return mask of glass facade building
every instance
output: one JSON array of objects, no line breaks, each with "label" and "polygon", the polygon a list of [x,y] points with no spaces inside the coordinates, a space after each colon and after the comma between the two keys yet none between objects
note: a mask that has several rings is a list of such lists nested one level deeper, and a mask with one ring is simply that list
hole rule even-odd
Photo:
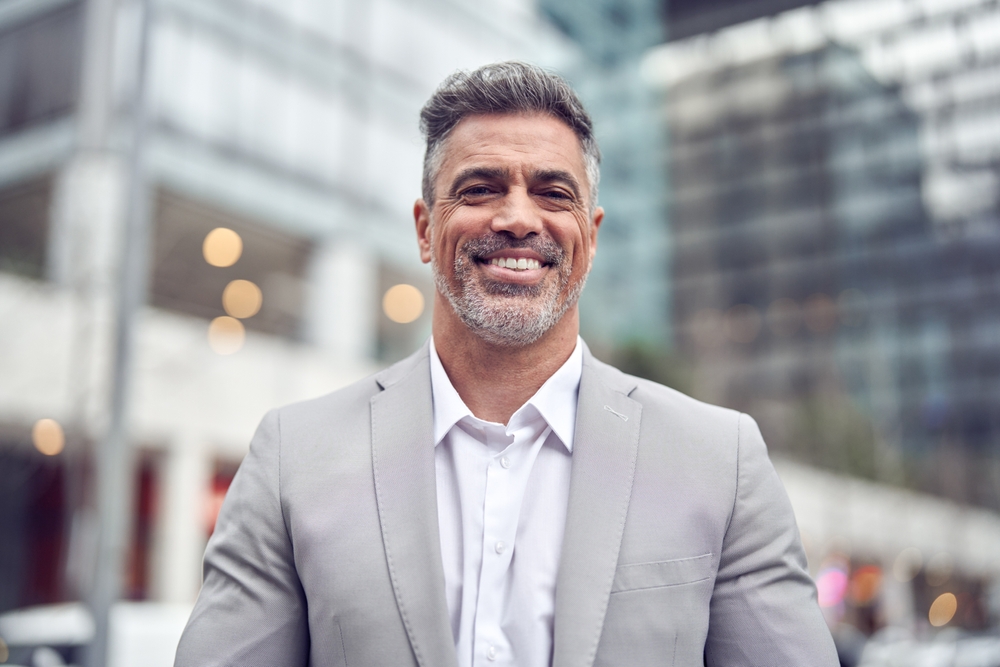
[{"label": "glass facade building", "polygon": [[[706,399],[743,409],[758,418],[772,447],[799,460],[857,475],[905,485],[994,509],[1000,508],[1000,324],[999,320],[1000,228],[997,201],[997,141],[982,126],[999,112],[996,83],[986,86],[986,71],[997,72],[994,47],[983,38],[968,42],[969,63],[954,61],[947,46],[928,41],[932,35],[965,39],[967,26],[997,20],[987,4],[907,11],[902,14],[867,18],[854,3],[826,3],[669,44],[647,60],[648,71],[663,84],[661,108],[669,134],[670,226],[674,251],[671,275],[677,348],[691,366],[693,391]],[[984,85],[973,93],[971,79]]]},{"label": "glass facade building", "polygon": [[[950,624],[975,632],[997,625],[997,569],[975,565],[969,557],[995,561],[1000,552],[974,537],[990,533],[985,523],[967,533],[956,527],[975,514],[988,523],[1000,508],[1000,227],[1000,14],[992,2],[911,2],[831,0],[696,32],[694,17],[682,25],[684,36],[652,50],[643,61],[645,77],[660,91],[659,111],[667,133],[672,310],[675,349],[691,394],[750,413],[759,423],[793,500],[824,610],[837,639],[843,664],[856,664],[870,635],[864,664],[913,664],[934,648],[920,643],[921,628]],[[892,487],[920,491],[940,500],[940,510],[915,510],[918,495]],[[958,596],[957,610],[942,621],[933,609],[949,596]],[[927,522],[940,511],[950,516],[935,529]],[[824,480],[852,480],[836,493]],[[892,643],[901,628],[909,644]],[[983,646],[984,655],[995,656],[996,646]],[[877,482],[861,493],[864,477]]]}]

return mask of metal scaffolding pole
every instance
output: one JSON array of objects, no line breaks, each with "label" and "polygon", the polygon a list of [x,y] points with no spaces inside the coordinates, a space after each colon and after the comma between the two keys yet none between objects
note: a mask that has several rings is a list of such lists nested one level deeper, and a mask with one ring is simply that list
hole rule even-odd
[{"label": "metal scaffolding pole", "polygon": [[[148,118],[147,105],[147,67],[151,18],[150,0],[136,0],[140,15],[137,66],[132,103],[132,133],[128,158],[126,215],[118,268],[111,383],[107,431],[96,452],[96,483],[99,523],[96,568],[93,584],[87,601],[95,620],[95,636],[86,653],[85,664],[89,667],[106,667],[108,654],[110,609],[121,595],[122,574],[125,566],[129,522],[132,504],[132,454],[128,434],[128,412],[133,375],[136,322],[145,299],[148,271],[150,203],[149,189],[146,178],[145,145]],[[114,3],[106,0],[91,0],[92,21],[108,20],[106,36],[113,35]],[[112,109],[111,86],[107,85],[102,92],[107,96],[105,104],[95,103],[106,112],[103,139],[107,141]],[[108,52],[95,56],[96,66],[103,64],[110,76],[112,60]],[[87,44],[87,49],[109,49],[114,40],[109,39],[105,44]],[[88,42],[103,31],[99,28],[88,34]]]}]

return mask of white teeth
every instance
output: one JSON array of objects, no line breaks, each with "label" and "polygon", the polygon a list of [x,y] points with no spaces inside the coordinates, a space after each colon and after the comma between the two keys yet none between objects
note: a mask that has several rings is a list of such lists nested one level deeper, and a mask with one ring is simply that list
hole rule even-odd
[{"label": "white teeth", "polygon": [[517,259],[513,258],[494,258],[490,260],[490,264],[504,268],[519,270],[525,270],[538,269],[542,266],[539,261],[534,259],[521,258]]}]

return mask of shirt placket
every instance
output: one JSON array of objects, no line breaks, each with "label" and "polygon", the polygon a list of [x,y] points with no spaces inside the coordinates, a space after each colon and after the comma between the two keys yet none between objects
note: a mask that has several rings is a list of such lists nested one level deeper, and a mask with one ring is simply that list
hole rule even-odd
[{"label": "shirt placket", "polygon": [[473,665],[513,665],[509,643],[501,628],[505,585],[513,551],[513,544],[516,533],[517,513],[513,506],[519,504],[514,482],[510,473],[511,457],[516,456],[522,444],[516,433],[513,442],[502,428],[492,428],[487,430],[487,443],[492,453],[487,469],[483,527],[482,562],[475,625],[475,644]]},{"label": "shirt placket", "polygon": [[542,421],[531,426],[526,424],[514,431],[512,442],[499,452],[503,444],[510,441],[511,436],[501,429],[486,434],[493,453],[488,467],[484,507],[483,555],[476,612],[473,663],[475,667],[499,665],[514,665],[514,656],[508,639],[502,628],[505,603],[521,507],[531,468],[541,446],[550,430]]}]

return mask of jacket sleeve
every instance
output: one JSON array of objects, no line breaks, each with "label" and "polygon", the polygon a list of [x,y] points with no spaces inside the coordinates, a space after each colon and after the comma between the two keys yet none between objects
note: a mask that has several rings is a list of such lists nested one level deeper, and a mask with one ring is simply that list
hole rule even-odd
[{"label": "jacket sleeve", "polygon": [[221,509],[215,531],[208,544],[204,561],[204,583],[177,650],[175,667],[204,667],[228,665],[272,667],[276,665],[294,667],[307,665],[309,644],[305,596],[294,565],[292,546],[280,499],[280,419],[277,410],[266,415],[252,440],[249,453],[238,470]]},{"label": "jacket sleeve", "polygon": [[767,454],[766,447],[756,423],[747,415],[740,415],[738,427],[737,487],[732,515],[724,538],[718,573],[710,607],[710,624],[705,650],[706,667],[796,666],[837,667],[839,663],[830,632],[817,605],[815,587],[806,569],[806,562],[791,505]]}]

